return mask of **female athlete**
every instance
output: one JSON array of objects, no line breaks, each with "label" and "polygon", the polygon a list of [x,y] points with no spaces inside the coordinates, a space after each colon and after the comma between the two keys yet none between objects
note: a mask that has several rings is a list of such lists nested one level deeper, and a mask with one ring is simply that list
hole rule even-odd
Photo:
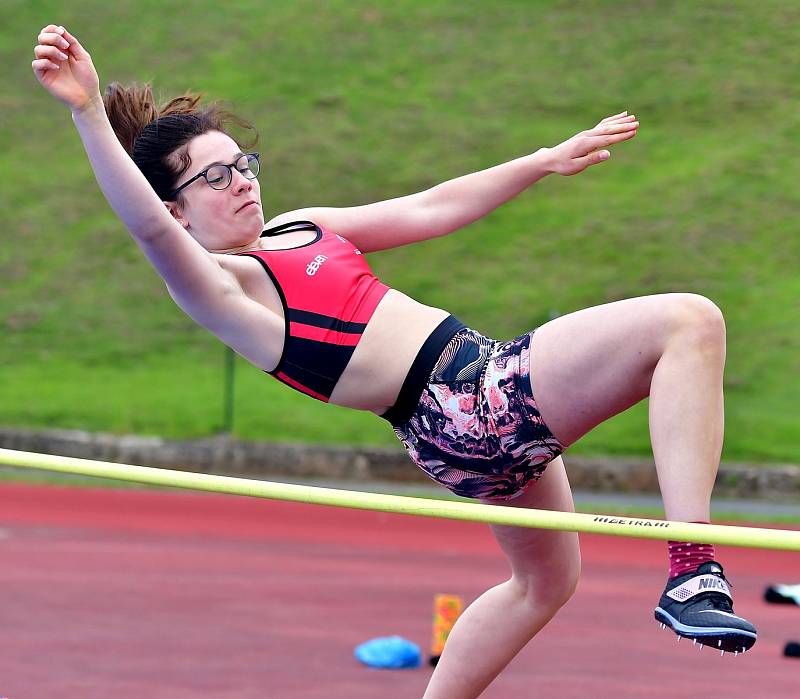
[{"label": "female athlete", "polygon": [[[376,280],[361,255],[449,234],[485,215],[551,173],[573,176],[609,158],[608,147],[634,137],[640,123],[623,111],[559,144],[408,196],[349,208],[312,207],[281,214],[264,223],[258,180],[258,155],[245,152],[225,131],[226,115],[214,106],[200,108],[197,98],[182,97],[156,110],[149,88],[110,86],[102,97],[91,56],[63,26],[49,25],[40,32],[32,65],[39,83],[69,109],[103,193],[182,310],[248,360],[291,387],[323,401],[376,413],[389,421],[413,460],[433,478],[454,492],[490,503],[565,511],[574,509],[561,453],[598,424],[648,397],[651,438],[667,519],[705,523],[722,446],[725,325],[719,308],[699,295],[676,293],[635,298],[573,312],[509,341],[495,341],[467,328],[445,311],[422,304]],[[511,578],[481,595],[457,621],[424,696],[428,699],[476,697],[573,594],[579,575],[580,559],[577,534],[496,526],[492,529],[511,565]],[[670,573],[654,616],[681,636],[724,651],[743,652],[756,642],[755,627],[733,613],[731,592],[711,546],[670,541]]]}]

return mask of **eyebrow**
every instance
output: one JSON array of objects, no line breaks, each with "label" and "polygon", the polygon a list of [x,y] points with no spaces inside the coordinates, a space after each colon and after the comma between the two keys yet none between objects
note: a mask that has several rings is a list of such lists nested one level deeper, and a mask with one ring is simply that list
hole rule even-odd
[{"label": "eyebrow", "polygon": [[[228,164],[218,160],[208,164],[201,168],[201,172],[215,165],[224,165]],[[240,151],[234,156],[233,164],[234,163],[246,154]]]}]

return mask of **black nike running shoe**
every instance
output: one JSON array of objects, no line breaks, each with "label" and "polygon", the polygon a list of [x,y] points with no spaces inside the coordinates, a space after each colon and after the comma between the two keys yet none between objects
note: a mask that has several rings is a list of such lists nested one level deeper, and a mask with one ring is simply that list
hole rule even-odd
[{"label": "black nike running shoe", "polygon": [[696,572],[683,575],[669,581],[655,611],[655,617],[662,625],[670,628],[680,637],[691,639],[696,643],[716,649],[735,653],[744,652],[753,646],[757,637],[757,631],[753,625],[733,612],[731,591],[720,564],[710,561],[701,565]]}]

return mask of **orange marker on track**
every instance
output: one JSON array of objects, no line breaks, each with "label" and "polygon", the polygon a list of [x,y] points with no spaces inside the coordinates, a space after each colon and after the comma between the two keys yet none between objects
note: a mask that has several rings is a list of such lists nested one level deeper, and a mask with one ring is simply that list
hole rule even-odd
[{"label": "orange marker on track", "polygon": [[436,665],[443,651],[445,643],[453,626],[463,610],[463,602],[459,596],[448,594],[436,594],[434,600],[433,630],[431,650],[429,661],[432,666]]}]

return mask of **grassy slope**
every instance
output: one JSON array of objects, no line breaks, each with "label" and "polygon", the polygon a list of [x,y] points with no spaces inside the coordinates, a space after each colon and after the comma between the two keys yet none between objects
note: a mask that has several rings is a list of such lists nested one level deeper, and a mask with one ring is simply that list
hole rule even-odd
[{"label": "grassy slope", "polygon": [[[626,108],[636,112],[644,124],[638,139],[615,150],[612,161],[578,178],[547,180],[490,216],[451,237],[371,257],[373,268],[389,283],[434,306],[439,304],[488,334],[510,336],[577,308],[645,293],[688,290],[708,295],[725,310],[729,332],[726,458],[800,462],[800,421],[796,409],[800,360],[797,188],[798,174],[798,53],[800,10],[794,2],[510,2],[396,0],[392,4],[348,0],[212,3],[188,1],[168,13],[161,2],[74,0],[64,12],[60,3],[5,0],[0,25],[0,52],[9,89],[0,93],[0,167],[6,175],[1,192],[6,238],[0,252],[0,425],[68,427],[178,435],[208,434],[221,422],[222,348],[176,310],[100,196],[66,111],[39,89],[28,68],[36,32],[48,20],[68,24],[92,52],[103,82],[152,79],[165,95],[192,88],[229,101],[262,130],[264,211],[275,213],[307,204],[348,205],[401,195],[557,142],[605,115]],[[240,362],[237,375],[236,432],[245,437],[392,444],[393,436],[381,420],[305,400]],[[597,430],[576,448],[586,452],[647,453],[646,406],[640,406]]]}]

